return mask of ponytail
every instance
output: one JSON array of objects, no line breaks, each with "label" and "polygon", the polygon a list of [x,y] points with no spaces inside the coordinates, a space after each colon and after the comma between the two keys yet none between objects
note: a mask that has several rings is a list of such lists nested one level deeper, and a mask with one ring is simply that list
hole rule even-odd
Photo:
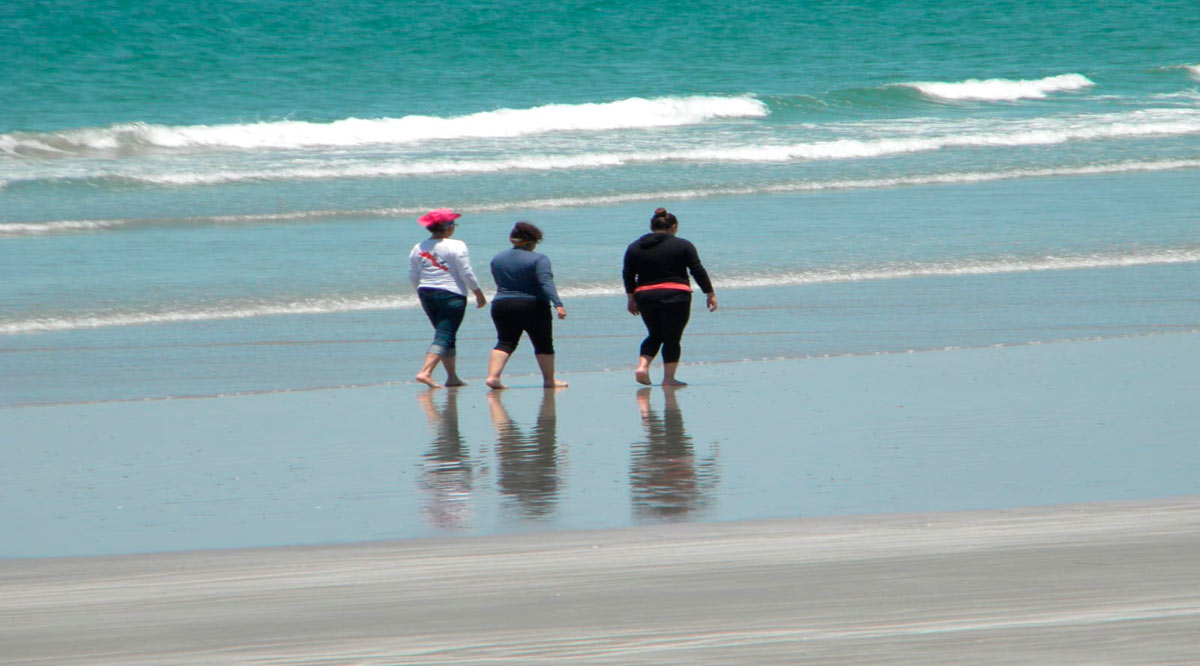
[{"label": "ponytail", "polygon": [[676,216],[670,213],[664,208],[660,207],[654,211],[654,214],[650,222],[650,229],[653,231],[665,231],[678,224]]}]

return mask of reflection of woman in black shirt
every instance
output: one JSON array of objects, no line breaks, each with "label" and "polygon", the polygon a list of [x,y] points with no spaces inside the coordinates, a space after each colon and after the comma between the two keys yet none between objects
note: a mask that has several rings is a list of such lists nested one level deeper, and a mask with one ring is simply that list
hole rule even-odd
[{"label": "reflection of woman in black shirt", "polygon": [[543,518],[553,514],[557,503],[560,484],[556,432],[555,390],[545,390],[535,424],[528,435],[511,419],[501,401],[500,392],[487,393],[492,420],[497,432],[498,486],[501,493],[511,501],[515,501],[518,515],[523,518]]},{"label": "reflection of woman in black shirt", "polygon": [[473,515],[471,500],[473,481],[473,466],[459,430],[456,391],[447,391],[445,407],[439,411],[436,407],[431,392],[422,392],[417,394],[418,401],[425,412],[434,435],[428,451],[423,457],[423,473],[419,484],[428,496],[423,511],[431,526],[447,528],[463,528],[471,526]]},{"label": "reflection of woman in black shirt", "polygon": [[674,389],[664,387],[665,408],[661,417],[651,408],[650,397],[651,389],[640,389],[636,397],[647,437],[646,441],[635,444],[632,452],[631,477],[632,498],[635,517],[667,520],[687,518],[691,514],[706,509],[711,500],[710,494],[719,479],[715,456],[699,462],[695,458],[692,439],[685,431],[682,413],[677,403]]}]

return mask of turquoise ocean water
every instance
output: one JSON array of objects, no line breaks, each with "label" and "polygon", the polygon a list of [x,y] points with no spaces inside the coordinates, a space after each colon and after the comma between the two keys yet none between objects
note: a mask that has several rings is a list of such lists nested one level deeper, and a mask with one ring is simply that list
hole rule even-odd
[{"label": "turquoise ocean water", "polygon": [[[406,251],[422,236],[414,218],[429,208],[451,206],[465,213],[457,237],[467,242],[480,275],[517,218],[540,224],[571,317],[557,327],[560,369],[569,372],[628,368],[642,328],[622,310],[620,255],[660,204],[681,217],[681,234],[696,243],[722,298],[718,315],[694,315],[683,360],[710,362],[989,346],[1176,333],[1200,328],[1200,30],[1192,2],[987,2],[646,3],[629,1],[412,3],[247,1],[222,3],[110,2],[8,3],[0,16],[0,407],[273,391],[404,381],[431,338],[405,279]],[[464,376],[480,378],[493,332],[484,313],[471,313],[461,333]],[[511,372],[532,372],[532,358],[518,352]]]}]

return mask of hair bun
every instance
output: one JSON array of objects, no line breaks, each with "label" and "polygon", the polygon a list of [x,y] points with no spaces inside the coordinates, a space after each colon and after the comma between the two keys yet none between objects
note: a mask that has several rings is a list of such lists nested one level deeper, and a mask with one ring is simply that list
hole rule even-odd
[{"label": "hair bun", "polygon": [[662,207],[658,207],[654,212],[654,216],[659,217],[664,216],[668,214],[667,210]]}]

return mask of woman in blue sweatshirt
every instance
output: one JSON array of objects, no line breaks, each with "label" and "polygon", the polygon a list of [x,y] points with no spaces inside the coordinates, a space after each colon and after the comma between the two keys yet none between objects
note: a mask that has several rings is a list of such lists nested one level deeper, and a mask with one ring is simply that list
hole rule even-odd
[{"label": "woman in blue sweatshirt", "polygon": [[500,252],[491,260],[491,271],[498,290],[492,300],[491,315],[497,331],[498,340],[490,356],[486,385],[494,390],[506,388],[501,381],[501,373],[518,343],[522,333],[528,334],[546,388],[566,387],[567,383],[554,378],[553,324],[550,308],[553,304],[559,319],[566,319],[567,312],[557,293],[548,257],[533,250],[544,236],[539,228],[529,222],[519,221],[509,234],[512,248]]}]

